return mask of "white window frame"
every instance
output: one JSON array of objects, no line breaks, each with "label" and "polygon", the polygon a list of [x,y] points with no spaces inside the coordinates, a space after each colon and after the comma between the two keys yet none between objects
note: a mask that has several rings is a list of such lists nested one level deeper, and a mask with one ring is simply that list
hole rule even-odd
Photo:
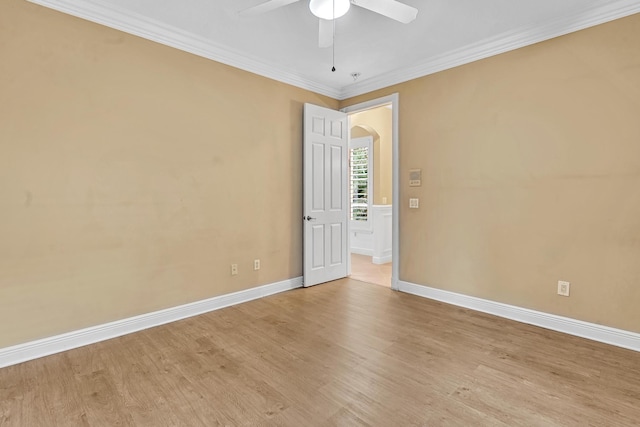
[{"label": "white window frame", "polygon": [[372,210],[374,193],[373,182],[374,167],[373,162],[374,153],[373,150],[373,136],[366,136],[349,140],[349,192],[351,192],[351,149],[356,148],[364,147],[368,148],[367,165],[367,193],[368,197],[367,204],[367,220],[365,221],[351,219],[352,199],[351,194],[349,194],[349,223],[350,231],[372,231]]}]

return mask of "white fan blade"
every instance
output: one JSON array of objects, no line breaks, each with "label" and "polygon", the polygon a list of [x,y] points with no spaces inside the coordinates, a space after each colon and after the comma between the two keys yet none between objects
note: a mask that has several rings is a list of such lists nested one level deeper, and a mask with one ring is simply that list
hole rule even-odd
[{"label": "white fan blade", "polygon": [[252,7],[243,10],[237,13],[242,16],[251,16],[266,13],[281,7],[283,7],[296,2],[300,0],[268,0],[268,1]]},{"label": "white fan blade", "polygon": [[359,6],[395,20],[406,24],[412,21],[416,18],[418,11],[416,8],[394,0],[351,0],[352,4]]},{"label": "white fan blade", "polygon": [[332,46],[333,42],[333,21],[329,20],[321,19],[319,17],[319,47],[324,48]]}]

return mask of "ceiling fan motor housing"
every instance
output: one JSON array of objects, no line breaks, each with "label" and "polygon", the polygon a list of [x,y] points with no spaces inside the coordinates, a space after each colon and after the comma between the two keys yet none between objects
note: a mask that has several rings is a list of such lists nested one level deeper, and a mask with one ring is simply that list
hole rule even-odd
[{"label": "ceiling fan motor housing", "polygon": [[350,0],[310,0],[309,7],[311,11],[316,17],[327,20],[332,20],[344,16],[350,8]]}]

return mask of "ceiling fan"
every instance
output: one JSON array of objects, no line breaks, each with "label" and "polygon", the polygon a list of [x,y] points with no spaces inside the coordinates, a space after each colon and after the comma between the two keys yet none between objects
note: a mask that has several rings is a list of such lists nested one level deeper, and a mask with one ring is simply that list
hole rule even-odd
[{"label": "ceiling fan", "polygon": [[[333,21],[347,13],[350,8],[351,4],[364,8],[405,24],[411,22],[417,17],[418,9],[395,0],[309,0],[309,7],[314,16],[319,17],[319,47],[330,47],[333,43],[334,28]],[[300,1],[301,0],[267,0],[267,1],[239,12],[240,15],[245,16],[256,15],[269,12],[278,8]]]}]

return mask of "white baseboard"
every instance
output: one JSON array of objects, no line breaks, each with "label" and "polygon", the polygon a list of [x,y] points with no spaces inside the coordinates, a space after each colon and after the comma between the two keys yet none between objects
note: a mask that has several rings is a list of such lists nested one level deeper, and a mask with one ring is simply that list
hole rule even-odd
[{"label": "white baseboard", "polygon": [[372,263],[375,264],[385,264],[391,262],[392,262],[392,255],[390,254],[388,255],[384,255],[379,257],[373,256],[372,259]]},{"label": "white baseboard", "polygon": [[372,249],[356,247],[351,247],[350,249],[350,253],[362,255],[367,256],[373,256],[373,251]]},{"label": "white baseboard", "polygon": [[398,287],[399,291],[459,306],[513,320],[553,330],[636,351],[640,351],[640,334],[596,324],[519,307],[438,289],[402,281],[398,281]]},{"label": "white baseboard", "polygon": [[249,289],[145,314],[54,336],[9,347],[0,349],[0,368],[87,345],[190,317],[293,289],[297,288],[302,286],[302,277],[290,279]]}]

